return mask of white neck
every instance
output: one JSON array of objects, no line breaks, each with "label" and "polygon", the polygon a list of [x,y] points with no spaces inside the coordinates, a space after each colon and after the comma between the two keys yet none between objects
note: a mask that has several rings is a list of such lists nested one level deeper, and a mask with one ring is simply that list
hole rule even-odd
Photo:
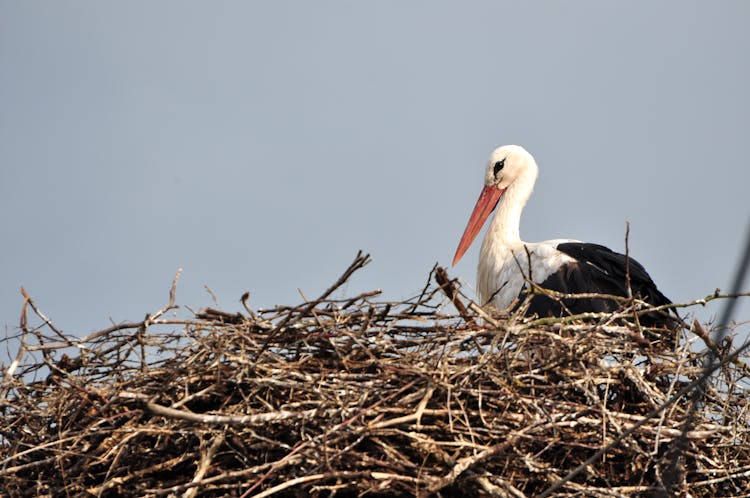
[{"label": "white neck", "polygon": [[514,260],[513,251],[524,244],[520,238],[519,229],[521,214],[525,205],[531,194],[535,180],[535,174],[528,177],[517,178],[507,189],[500,201],[483,241],[480,252],[477,281],[479,297],[484,305],[494,295],[493,302],[496,307],[503,309],[518,295],[524,280],[513,281],[513,285],[503,285],[498,289],[503,273],[507,267],[515,268],[515,266],[506,264]]}]

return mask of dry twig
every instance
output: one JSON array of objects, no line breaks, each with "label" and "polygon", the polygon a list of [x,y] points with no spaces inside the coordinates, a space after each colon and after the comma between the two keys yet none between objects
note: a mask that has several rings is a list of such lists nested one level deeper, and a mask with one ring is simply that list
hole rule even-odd
[{"label": "dry twig", "polygon": [[[361,252],[340,279],[318,298],[300,305],[239,315],[207,309],[188,319],[164,318],[166,311],[175,308],[176,275],[167,306],[139,321],[116,325],[77,339],[61,332],[25,294],[16,356],[0,371],[0,476],[7,496],[338,496],[536,496],[558,484],[555,496],[614,496],[663,494],[670,445],[681,433],[690,404],[684,394],[700,375],[705,354],[684,346],[670,351],[644,340],[637,327],[619,319],[652,310],[632,299],[620,313],[533,320],[519,314],[493,316],[470,301],[440,267],[434,270],[439,283],[429,285],[416,297],[399,302],[375,301],[379,290],[340,300],[330,296],[370,259]],[[746,363],[732,360],[724,345],[710,342],[710,334],[694,326],[709,348],[726,362],[705,388],[704,401],[685,436],[679,485],[693,497],[739,494],[750,487],[750,404]],[[458,315],[444,314],[448,300],[460,311]],[[586,470],[562,480],[578,467]]]}]

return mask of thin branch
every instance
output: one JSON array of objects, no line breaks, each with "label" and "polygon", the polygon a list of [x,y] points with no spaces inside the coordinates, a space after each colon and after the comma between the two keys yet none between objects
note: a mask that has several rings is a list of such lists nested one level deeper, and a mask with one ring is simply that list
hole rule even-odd
[{"label": "thin branch", "polygon": [[602,456],[616,447],[625,439],[630,436],[643,426],[651,419],[655,417],[678,401],[682,397],[690,393],[699,386],[718,369],[737,358],[750,346],[750,341],[749,341],[716,364],[707,366],[699,377],[688,384],[666,401],[649,412],[642,421],[637,423],[627,430],[622,433],[611,442],[596,452],[588,459],[543,492],[538,498],[545,498],[549,496],[563,485],[571,480],[590,465],[599,460]]},{"label": "thin branch", "polygon": [[[197,423],[209,425],[225,425],[238,426],[264,424],[277,422],[289,419],[303,419],[325,414],[317,409],[313,409],[302,411],[281,411],[238,416],[222,415],[199,414],[180,410],[164,406],[151,402],[145,402],[144,405],[148,410],[156,415]],[[132,393],[124,392],[119,395],[124,398],[138,399],[140,396]]]},{"label": "thin branch", "polygon": [[435,276],[435,280],[441,289],[456,308],[461,316],[469,323],[474,323],[466,308],[459,298],[458,291],[453,281],[451,281],[445,269],[439,266],[434,267]]},{"label": "thin branch", "polygon": [[196,486],[189,489],[183,494],[183,498],[193,498],[197,495],[199,490],[197,486],[199,485],[206,474],[216,453],[225,440],[225,435],[223,432],[214,436],[211,444],[203,453],[200,463],[197,468],[194,476],[191,482]]},{"label": "thin branch", "polygon": [[[369,254],[363,254],[360,249],[355,257],[354,261],[350,265],[334,284],[327,289],[323,294],[315,300],[308,303],[299,314],[299,316],[307,316],[309,312],[324,300],[337,289],[347,282],[353,273],[367,265],[371,261]],[[267,337],[255,359],[257,363],[268,347],[271,341],[291,320],[294,315],[291,311],[286,317],[269,332]]]}]

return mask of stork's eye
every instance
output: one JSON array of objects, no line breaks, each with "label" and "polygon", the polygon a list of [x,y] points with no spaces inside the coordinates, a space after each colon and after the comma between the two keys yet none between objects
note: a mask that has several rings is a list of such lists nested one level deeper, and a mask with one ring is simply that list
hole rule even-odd
[{"label": "stork's eye", "polygon": [[497,161],[494,165],[494,176],[497,176],[499,172],[503,169],[504,165],[505,159],[501,159],[503,160]]}]

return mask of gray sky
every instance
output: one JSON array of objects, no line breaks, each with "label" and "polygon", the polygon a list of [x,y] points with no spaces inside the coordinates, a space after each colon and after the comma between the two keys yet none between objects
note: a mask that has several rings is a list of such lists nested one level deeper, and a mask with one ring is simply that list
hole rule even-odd
[{"label": "gray sky", "polygon": [[[750,107],[750,3],[745,1],[535,2],[366,2],[0,1],[0,224],[3,242],[0,263],[0,322],[11,333],[18,324],[21,284],[61,329],[80,335],[122,320],[136,320],[165,304],[174,270],[184,268],[176,300],[195,309],[212,304],[203,284],[214,290],[224,310],[238,310],[240,294],[249,289],[253,307],[299,303],[298,287],[311,299],[332,284],[360,247],[373,255],[373,264],[353,278],[346,293],[382,287],[386,298],[404,298],[421,289],[434,262],[448,265],[482,185],[485,162],[493,147],[510,143],[524,145],[538,160],[541,178],[522,221],[521,235],[528,241],[565,237],[600,243],[624,252],[625,220],[631,221],[630,253],[644,264],[662,291],[676,301],[690,300],[729,286],[747,226],[750,177],[747,160]],[[452,272],[474,287],[478,242]],[[696,312],[705,320],[719,312],[715,306]]]}]

